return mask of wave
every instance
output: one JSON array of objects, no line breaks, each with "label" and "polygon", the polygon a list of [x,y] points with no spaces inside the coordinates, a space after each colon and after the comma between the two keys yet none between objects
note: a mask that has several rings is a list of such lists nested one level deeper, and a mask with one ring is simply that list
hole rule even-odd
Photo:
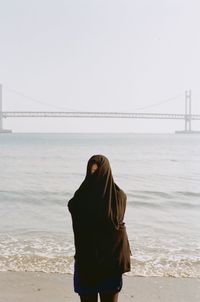
[{"label": "wave", "polygon": [[182,191],[163,192],[159,191],[136,190],[132,190],[128,192],[127,191],[128,200],[128,204],[132,206],[141,207],[149,207],[153,208],[153,207],[157,208],[172,207],[191,208],[196,207],[194,208],[199,208],[200,206],[200,192]]},{"label": "wave", "polygon": [[[5,234],[0,234],[0,271],[26,271],[35,272],[58,273],[65,273],[72,274],[74,262],[74,247],[73,238],[69,238],[65,233],[53,235],[45,232],[25,231],[19,235]],[[193,277],[200,278],[200,258],[199,254],[200,248],[198,241],[191,243],[182,245],[173,240],[165,242],[153,241],[148,236],[138,243],[136,238],[130,241],[131,248],[133,255],[131,258],[131,271],[127,275],[134,276],[162,276],[185,277]]]},{"label": "wave", "polygon": [[[161,259],[157,258],[146,260],[136,259],[132,258],[131,263],[131,271],[125,275],[134,276],[160,276],[164,277],[168,276],[175,277],[189,277],[200,278],[200,259],[189,259],[185,258],[176,260],[174,259]],[[10,256],[0,256],[0,271],[20,271],[39,272],[52,273],[73,274],[74,260],[74,256],[57,256],[51,257],[35,255],[14,255]]]},{"label": "wave", "polygon": [[38,196],[42,195],[46,196],[46,194],[53,196],[67,197],[66,196],[66,195],[71,196],[72,192],[62,191],[55,191],[45,190],[45,189],[41,191],[37,190],[24,190],[23,188],[23,191],[17,190],[0,190],[0,194],[4,194],[14,196],[12,195],[21,197],[25,195],[27,196],[28,195]]},{"label": "wave", "polygon": [[184,258],[180,259],[160,258],[160,259],[156,257],[149,260],[146,260],[132,259],[131,272],[128,273],[128,275],[133,276],[147,276],[176,277],[189,277],[200,278],[200,258],[194,259]]},{"label": "wave", "polygon": [[14,190],[10,191],[2,190],[0,192],[1,202],[2,204],[6,204],[6,203],[16,205],[22,204],[37,205],[46,205],[51,204],[56,206],[59,205],[67,205],[68,200],[73,197],[73,193],[64,191],[52,192],[49,190],[38,191],[30,190],[26,190],[20,191]]},{"label": "wave", "polygon": [[198,198],[200,197],[200,192],[182,191],[177,191],[165,192],[161,191],[145,190],[129,190],[128,193],[131,196],[139,197],[140,198],[148,196],[152,197],[154,196],[163,197],[169,199],[173,198],[175,196],[186,196],[186,197],[190,196]]},{"label": "wave", "polygon": [[[152,209],[164,211],[172,209],[186,210],[190,210],[195,211],[200,209],[200,192],[182,191],[164,192],[158,191],[136,190],[132,190],[127,192],[127,207],[142,209]],[[26,209],[26,206],[30,206],[33,210],[39,207],[42,209],[42,207],[52,206],[48,209],[54,208],[57,212],[64,208],[67,208],[68,201],[72,198],[73,194],[72,192],[60,191],[62,192],[51,192],[41,191],[37,192],[28,190],[24,192],[12,191],[0,191],[0,195],[2,201],[0,206],[3,210],[11,205],[16,209],[16,213],[18,213],[20,209]],[[53,213],[49,212],[49,216]]]},{"label": "wave", "polygon": [[[184,191],[171,191],[163,192],[165,191],[145,190],[128,190],[127,193],[130,197],[134,196],[135,197],[142,198],[147,196],[152,197],[156,197],[154,196],[170,199],[174,197],[175,196],[182,196],[187,197],[189,196],[193,197],[198,198],[200,197],[200,192]],[[26,189],[20,190],[0,190],[0,193],[3,194],[18,195],[20,196],[29,194],[44,195],[48,193],[48,194],[53,196],[56,195],[63,196],[70,195],[74,192],[73,191],[67,191],[60,190],[56,191],[52,191],[48,189],[49,190],[30,190],[32,189],[24,190]]]}]

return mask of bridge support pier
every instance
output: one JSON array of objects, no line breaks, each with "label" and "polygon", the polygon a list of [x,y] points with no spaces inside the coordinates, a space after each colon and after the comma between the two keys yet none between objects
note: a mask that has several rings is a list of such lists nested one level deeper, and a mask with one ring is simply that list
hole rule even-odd
[{"label": "bridge support pier", "polygon": [[8,129],[3,129],[3,119],[2,104],[2,84],[0,84],[0,133],[11,133],[12,131]]}]

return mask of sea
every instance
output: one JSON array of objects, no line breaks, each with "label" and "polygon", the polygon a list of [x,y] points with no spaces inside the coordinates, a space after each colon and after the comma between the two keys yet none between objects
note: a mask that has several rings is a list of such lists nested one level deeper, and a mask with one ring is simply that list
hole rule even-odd
[{"label": "sea", "polygon": [[166,276],[200,278],[200,134],[145,134],[123,133],[64,133],[60,134],[54,133],[18,133],[6,134],[0,134],[0,271],[26,271],[52,273],[63,273],[73,274],[74,252],[74,242],[71,218],[67,205],[70,199],[85,177],[87,161],[93,154],[103,154],[109,159],[115,182],[127,193],[127,204],[125,218],[125,222],[132,252],[131,261],[131,271],[126,275],[135,276]]}]

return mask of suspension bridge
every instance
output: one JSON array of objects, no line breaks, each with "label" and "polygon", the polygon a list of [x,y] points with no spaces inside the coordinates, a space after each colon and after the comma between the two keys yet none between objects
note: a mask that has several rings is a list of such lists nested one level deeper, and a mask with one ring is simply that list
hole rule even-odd
[{"label": "suspension bridge", "polygon": [[103,112],[69,111],[2,111],[2,101],[3,103],[2,94],[2,86],[0,83],[0,133],[8,133],[13,131],[3,128],[3,119],[6,118],[111,118],[146,119],[163,119],[180,120],[184,120],[184,126],[185,124],[184,130],[180,131],[175,131],[175,133],[184,133],[188,134],[195,133],[200,133],[200,131],[196,131],[192,130],[192,120],[200,120],[200,114],[192,114],[191,109],[192,105],[191,90],[185,92],[185,114],[165,113],[146,113],[124,112]]}]

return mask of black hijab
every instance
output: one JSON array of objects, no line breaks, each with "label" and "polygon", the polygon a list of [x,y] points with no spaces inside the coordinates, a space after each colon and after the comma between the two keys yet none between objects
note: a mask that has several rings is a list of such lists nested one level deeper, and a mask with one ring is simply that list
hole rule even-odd
[{"label": "black hijab", "polygon": [[[104,155],[94,155],[88,160],[86,175],[84,180],[72,198],[68,203],[68,207],[72,217],[76,253],[75,254],[75,259],[83,282],[89,283],[96,282],[105,276],[114,275],[125,272],[130,270],[130,249],[125,227],[125,223],[123,222],[126,205],[126,195],[114,182],[109,161]],[[98,168],[92,175],[91,168],[94,163]]]}]

